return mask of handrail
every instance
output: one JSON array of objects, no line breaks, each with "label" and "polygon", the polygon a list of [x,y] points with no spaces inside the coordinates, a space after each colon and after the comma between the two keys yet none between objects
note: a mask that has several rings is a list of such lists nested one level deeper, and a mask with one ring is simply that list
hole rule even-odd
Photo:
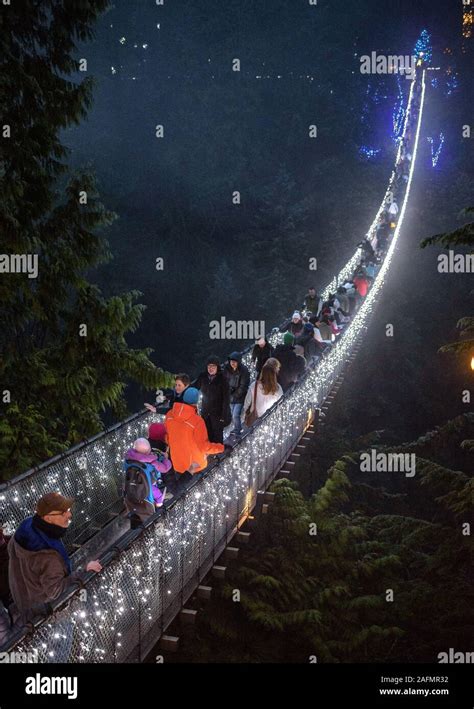
[{"label": "handrail", "polygon": [[[404,217],[415,165],[425,93],[425,74],[423,70],[420,105],[409,176],[397,225],[381,267],[364,301],[335,346],[326,352],[314,368],[308,368],[304,374],[266,414],[258,419],[237,445],[214,465],[168,508],[159,510],[137,529],[129,531],[103,555],[103,572],[87,574],[82,585],[87,592],[84,600],[76,588],[69,590],[49,606],[53,616],[35,619],[32,636],[20,628],[8,641],[7,650],[16,647],[38,651],[40,658],[80,662],[125,661],[140,659],[144,650],[149,649],[210,568],[242,520],[255,505],[257,490],[266,487],[296,444],[306,427],[314,407],[327,396],[335,380],[345,368],[348,356],[370,321],[395,249]],[[411,86],[403,133],[406,133],[415,83]]]}]

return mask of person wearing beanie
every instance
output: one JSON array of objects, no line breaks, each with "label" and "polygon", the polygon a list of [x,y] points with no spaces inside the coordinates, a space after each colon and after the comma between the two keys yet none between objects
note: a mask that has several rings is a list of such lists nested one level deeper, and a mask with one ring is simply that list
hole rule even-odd
[{"label": "person wearing beanie", "polygon": [[[300,346],[302,349],[302,353],[307,360],[311,359],[319,355],[321,351],[321,347],[317,339],[314,335],[315,329],[313,323],[307,322],[304,326],[304,331],[302,336],[298,338],[296,346]],[[295,346],[295,352],[297,351]]]},{"label": "person wearing beanie", "polygon": [[295,311],[292,316],[290,321],[287,322],[285,326],[284,325],[280,332],[289,332],[293,334],[297,338],[303,334],[304,323],[300,311]]},{"label": "person wearing beanie", "polygon": [[225,427],[231,422],[230,399],[230,395],[229,384],[220,367],[220,359],[216,356],[212,355],[207,360],[207,364],[206,371],[201,373],[192,384],[193,387],[201,391],[202,397],[201,413],[207,428],[209,440],[214,443],[223,443],[223,432]]},{"label": "person wearing beanie", "polygon": [[273,348],[266,338],[262,337],[257,340],[253,348],[251,356],[252,361],[256,368],[257,376],[260,374],[261,370],[265,363],[273,354]]},{"label": "person wearing beanie", "polygon": [[[39,612],[44,612],[46,604],[56,599],[82,577],[80,571],[72,572],[70,560],[62,539],[68,528],[72,515],[71,510],[74,500],[55,492],[44,494],[37,502],[35,514],[22,522],[8,544],[9,564],[9,579],[10,589],[14,602],[10,609],[14,620],[19,618],[22,622],[26,622]],[[100,572],[103,568],[97,559],[86,564],[86,571]]]},{"label": "person wearing beanie", "polygon": [[171,411],[166,414],[165,422],[170,450],[170,454],[174,469],[180,478],[180,482],[185,480],[185,474],[188,473],[192,475],[198,473],[207,467],[207,456],[224,452],[224,447],[222,443],[210,442],[204,420],[197,412],[197,405],[199,398],[199,390],[194,387],[189,387],[184,394],[182,402],[175,403]]},{"label": "person wearing beanie", "polygon": [[145,438],[139,438],[134,441],[133,447],[128,450],[125,456],[125,461],[136,461],[142,463],[147,463],[151,464],[156,472],[153,477],[152,488],[153,499],[156,506],[162,506],[166,490],[161,490],[158,483],[161,479],[162,474],[167,473],[171,468],[171,462],[166,453],[156,453],[152,452],[149,440]]},{"label": "person wearing beanie", "polygon": [[193,387],[190,387],[183,396],[183,402],[190,405],[197,406],[199,399],[199,390]]},{"label": "person wearing beanie", "polygon": [[[303,356],[296,354],[294,345],[295,341],[294,335],[290,332],[286,332],[283,339],[283,344],[279,344],[275,349],[274,356],[280,363],[280,369],[278,373],[278,381],[284,393],[299,377],[304,371],[306,366],[306,362]],[[304,333],[304,324],[301,332]]]},{"label": "person wearing beanie", "polygon": [[166,428],[164,423],[151,423],[148,429],[148,440],[152,449],[152,450],[156,450],[162,453],[166,453],[168,449],[167,440],[167,435]]},{"label": "person wearing beanie", "polygon": [[228,382],[230,393],[230,404],[233,426],[230,436],[234,438],[239,436],[242,430],[241,415],[243,405],[250,383],[250,373],[248,369],[241,361],[242,357],[241,353],[234,351],[229,355],[227,364],[224,367],[223,372]]}]

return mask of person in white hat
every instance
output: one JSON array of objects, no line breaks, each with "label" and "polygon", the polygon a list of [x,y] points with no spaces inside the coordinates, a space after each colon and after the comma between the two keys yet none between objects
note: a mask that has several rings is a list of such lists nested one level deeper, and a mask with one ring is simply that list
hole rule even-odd
[{"label": "person in white hat", "polygon": [[255,366],[257,373],[257,378],[260,373],[265,363],[273,354],[273,348],[269,342],[267,341],[266,337],[260,337],[256,342],[252,351],[252,356],[251,354],[252,361]]}]

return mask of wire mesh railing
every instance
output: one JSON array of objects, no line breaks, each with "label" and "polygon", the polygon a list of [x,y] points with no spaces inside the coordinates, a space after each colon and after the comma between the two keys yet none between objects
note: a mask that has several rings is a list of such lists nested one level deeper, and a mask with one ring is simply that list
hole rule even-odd
[{"label": "wire mesh railing", "polygon": [[30,515],[35,508],[36,501],[44,494],[53,491],[58,491],[64,495],[75,499],[74,514],[64,540],[68,548],[79,542],[91,527],[101,528],[108,519],[113,511],[120,507],[123,478],[122,462],[131,441],[145,434],[147,425],[153,420],[161,420],[162,417],[144,411],[134,415],[81,444],[12,480],[0,485],[0,519],[6,531],[12,533],[24,518]]},{"label": "wire mesh railing", "polygon": [[[404,216],[415,164],[425,90],[423,73],[421,98],[411,167],[398,224],[379,272],[366,298],[335,346],[325,353],[316,366],[307,370],[303,376],[242,438],[239,443],[200,479],[194,481],[184,495],[149,518],[141,528],[126,533],[102,557],[103,571],[99,574],[87,573],[82,588],[75,587],[51,604],[51,614],[46,618],[37,618],[28,629],[20,628],[13,633],[5,647],[27,653],[36,653],[40,662],[118,662],[141,661],[209,570],[255,502],[258,491],[266,487],[293,449],[309,423],[314,407],[323,401],[344,369],[356,344],[364,334],[382,288],[394,251]],[[90,445],[99,444],[90,461],[103,460],[96,475],[101,487],[101,475],[109,474],[115,483],[121,479],[121,462],[127,445],[144,425],[144,414],[139,414],[92,441]],[[404,132],[409,118],[414,85],[413,81],[410,92]],[[85,446],[70,452],[74,455],[84,454]],[[22,478],[36,481],[39,472]],[[61,491],[70,494],[61,477]],[[88,491],[79,487],[79,494],[87,498]],[[87,507],[83,519],[94,512]],[[105,463],[106,451],[110,458],[110,464]],[[35,499],[41,491],[37,486]],[[109,435],[113,444],[105,440]]]}]

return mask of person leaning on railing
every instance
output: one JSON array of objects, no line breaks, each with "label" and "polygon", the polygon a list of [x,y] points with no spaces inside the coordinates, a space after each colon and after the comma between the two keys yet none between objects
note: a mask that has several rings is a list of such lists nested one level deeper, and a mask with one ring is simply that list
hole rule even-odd
[{"label": "person leaning on railing", "polygon": [[187,387],[189,387],[191,382],[190,376],[184,373],[175,374],[175,385],[174,389],[166,388],[162,390],[157,390],[157,395],[160,394],[160,399],[156,398],[156,406],[145,402],[144,406],[153,413],[160,413],[165,414],[172,409],[174,403],[182,401],[183,394]]},{"label": "person leaning on railing", "polygon": [[[68,528],[72,515],[71,510],[74,500],[55,492],[46,494],[38,500],[35,514],[22,522],[8,544],[9,564],[9,583],[13,601],[10,610],[13,620],[24,622],[38,613],[46,610],[45,605],[56,599],[74,583],[80,579],[81,574],[77,572],[72,573],[71,562],[62,539]],[[86,571],[100,572],[103,568],[97,559],[87,564]]]}]

